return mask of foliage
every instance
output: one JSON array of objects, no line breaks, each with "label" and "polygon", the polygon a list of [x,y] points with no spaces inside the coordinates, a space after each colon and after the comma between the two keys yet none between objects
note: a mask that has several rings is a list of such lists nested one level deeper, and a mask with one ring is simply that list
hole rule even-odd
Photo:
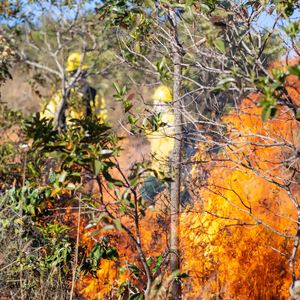
[{"label": "foliage", "polygon": [[[37,113],[24,121],[19,113],[0,105],[0,125],[6,135],[0,143],[0,221],[1,232],[0,287],[10,297],[26,299],[71,299],[78,292],[86,297],[104,299],[143,299],[168,297],[174,282],[182,284],[184,297],[237,298],[286,296],[289,272],[295,281],[295,255],[291,254],[292,242],[299,240],[299,227],[294,205],[298,168],[298,122],[300,118],[298,84],[300,78],[299,57],[272,65],[270,61],[288,51],[300,57],[298,49],[300,27],[297,18],[298,1],[172,1],[108,0],[92,9],[84,9],[86,1],[23,1],[19,6],[10,1],[0,4],[1,20],[7,20],[0,38],[0,84],[10,77],[9,69],[16,56],[33,72],[33,81],[45,86],[47,81],[56,94],[58,88],[67,98],[70,81],[76,89],[84,80],[90,80],[102,94],[114,98],[123,110],[120,115],[115,102],[110,103],[115,118],[113,127],[94,118],[73,119],[66,128],[58,130],[53,122]],[[181,216],[183,273],[168,271],[169,257],[175,254],[168,247],[170,197],[168,189],[174,173],[161,167],[156,170],[151,162],[143,160],[123,165],[118,161],[128,153],[122,148],[125,142],[115,128],[120,125],[128,135],[140,138],[170,126],[163,121],[163,112],[155,111],[147,99],[153,87],[159,84],[172,86],[176,99],[168,103],[168,109],[177,111],[175,128],[185,153],[179,163],[183,168],[177,179],[183,183],[177,190],[177,195],[198,192],[193,208],[187,206]],[[66,71],[67,56],[75,51],[83,53],[85,69],[80,79]],[[44,16],[26,15],[26,5],[38,7]],[[274,22],[271,27],[260,29],[261,19],[268,15]],[[265,264],[250,264],[252,252],[256,260],[265,259]],[[270,291],[257,287],[258,279],[265,282]],[[191,165],[195,165],[192,183],[185,180],[191,172]],[[276,276],[266,272],[266,265],[278,271]],[[286,215],[278,223],[277,208]],[[11,30],[7,26],[10,19],[18,20]],[[249,282],[255,287],[253,294],[247,294]],[[153,192],[150,202],[145,196],[146,190]],[[272,256],[273,245],[281,257]],[[190,159],[197,147],[200,155]],[[281,38],[288,40],[284,46]],[[12,130],[17,130],[13,140]],[[287,268],[287,260],[293,267]],[[281,230],[280,239],[276,234]]]},{"label": "foliage", "polygon": [[[38,283],[48,277],[49,286],[44,286],[45,297],[53,297],[51,287],[55,285],[59,286],[58,295],[62,288],[66,296],[71,288],[67,284],[75,273],[82,274],[92,274],[95,278],[100,267],[109,260],[118,265],[122,262],[115,244],[110,242],[105,230],[121,230],[135,240],[135,234],[125,226],[123,218],[128,216],[134,220],[145,215],[148,206],[140,194],[140,189],[144,179],[151,170],[146,163],[137,163],[126,176],[117,163],[117,156],[121,150],[118,138],[110,127],[96,119],[74,119],[71,125],[64,131],[55,131],[52,121],[42,117],[38,113],[22,122],[19,144],[26,145],[22,151],[6,142],[2,147],[1,159],[11,158],[14,164],[6,166],[1,177],[1,185],[6,186],[1,197],[3,209],[1,223],[4,228],[2,238],[6,239],[8,234],[12,236],[9,247],[13,247],[13,240],[26,245],[28,254],[25,260],[21,253],[12,252],[3,257],[3,266],[5,270],[11,258],[15,260],[16,268],[7,268],[8,272],[3,274],[1,281],[5,278],[19,282],[11,286],[3,286],[6,290],[13,289],[15,294],[24,293],[33,299],[38,296]],[[81,227],[85,224],[97,224],[93,234],[103,238],[97,242],[83,242],[80,246],[73,229],[77,221]],[[137,285],[139,276],[129,273],[126,277],[141,296],[143,285]],[[98,184],[99,194],[91,196],[86,184],[94,182]],[[13,168],[23,171],[21,176],[9,181],[8,177]],[[90,213],[81,219],[76,202]],[[23,270],[32,272],[32,277],[26,275],[26,288],[22,283]],[[61,214],[60,211],[76,210],[75,220],[71,213]],[[6,119],[7,124],[13,120],[14,113],[9,113],[12,117]],[[157,262],[153,270],[158,271],[160,266]],[[108,190],[112,190],[114,195],[112,199]],[[105,293],[111,293],[109,284]],[[139,262],[144,256],[135,259]],[[112,283],[116,278],[112,277]],[[5,108],[3,112],[8,113]],[[131,295],[130,290],[126,291]]]},{"label": "foliage", "polygon": [[91,250],[87,257],[83,266],[83,269],[95,275],[96,277],[96,272],[99,267],[101,264],[101,259],[111,260],[118,259],[119,257],[117,250],[113,247],[109,245],[105,239],[103,239],[100,243],[96,243]]},{"label": "foliage", "polygon": [[67,274],[72,267],[72,260],[70,260],[72,241],[68,235],[66,229],[57,224],[45,223],[41,224],[40,216],[44,216],[48,213],[44,202],[45,194],[43,189],[33,189],[27,184],[18,189],[14,188],[7,190],[6,194],[1,195],[1,213],[0,217],[1,231],[1,251],[2,255],[1,266],[2,270],[1,275],[1,290],[3,296],[13,294],[17,296],[21,294],[25,297],[29,297],[33,299],[38,299],[42,295],[46,297],[56,298],[58,297],[63,298],[67,296],[67,282],[68,278]]},{"label": "foliage", "polygon": [[13,39],[12,41],[8,40],[14,38],[11,36],[8,37],[1,29],[0,31],[0,86],[2,85],[4,81],[10,78],[11,78],[11,76],[9,68],[11,67],[16,55],[15,51],[13,50],[12,43]]}]

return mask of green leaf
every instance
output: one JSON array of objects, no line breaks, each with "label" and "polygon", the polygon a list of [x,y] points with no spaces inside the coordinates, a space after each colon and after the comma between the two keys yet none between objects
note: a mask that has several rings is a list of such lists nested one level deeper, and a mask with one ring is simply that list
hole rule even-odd
[{"label": "green leaf", "polygon": [[289,67],[288,70],[291,75],[294,75],[298,77],[299,79],[300,77],[300,64],[297,64],[297,65]]},{"label": "green leaf", "polygon": [[226,77],[228,78],[224,78],[219,81],[217,85],[220,86],[222,86],[227,85],[227,84],[236,82],[236,81],[235,79],[231,77]]},{"label": "green leaf", "polygon": [[130,182],[131,187],[134,187],[138,185],[140,181],[139,182],[139,178],[133,178]]},{"label": "green leaf", "polygon": [[121,221],[118,219],[114,219],[113,222],[115,227],[119,232],[122,228]]},{"label": "green leaf", "polygon": [[53,152],[46,153],[45,156],[51,158],[60,158],[65,154],[59,151],[51,151]]},{"label": "green leaf", "polygon": [[102,245],[98,244],[93,248],[92,253],[92,258],[93,258],[98,261],[102,256],[103,255],[103,251],[101,246]]},{"label": "green leaf", "polygon": [[215,39],[213,43],[214,43],[215,46],[220,52],[225,53],[226,51],[225,45],[223,41],[220,39]]},{"label": "green leaf", "polygon": [[119,256],[118,252],[117,251],[114,247],[109,247],[105,252],[103,256],[103,258],[107,259],[112,260],[115,258],[118,258]]},{"label": "green leaf", "polygon": [[203,3],[201,3],[200,5],[201,7],[201,11],[202,9],[204,13],[207,13],[211,10],[209,6]]},{"label": "green leaf", "polygon": [[121,89],[119,85],[118,84],[114,82],[113,85],[116,90],[119,95],[121,90]]},{"label": "green leaf", "polygon": [[107,185],[107,187],[111,190],[113,190],[115,187],[113,183],[112,182],[108,182]]},{"label": "green leaf", "polygon": [[45,191],[45,197],[48,198],[50,197],[51,193],[51,189],[50,188],[46,188]]},{"label": "green leaf", "polygon": [[122,181],[119,180],[114,178],[110,175],[108,171],[103,171],[103,175],[106,180],[112,184],[116,186],[122,187],[124,185]]},{"label": "green leaf", "polygon": [[132,297],[131,295],[129,299],[132,300],[143,300],[144,296],[143,298],[143,294],[139,293],[135,293],[137,294],[133,294]]},{"label": "green leaf", "polygon": [[132,115],[128,115],[128,120],[129,124],[134,125],[137,123],[138,119],[138,118],[133,117]]},{"label": "green leaf", "polygon": [[146,263],[148,267],[150,266],[152,261],[151,257],[150,257],[146,259]]},{"label": "green leaf", "polygon": [[25,209],[27,211],[32,215],[35,215],[35,207],[31,204],[30,204],[26,206]]},{"label": "green leaf", "polygon": [[59,182],[62,183],[64,182],[68,174],[64,169],[61,174],[59,176]]},{"label": "green leaf", "polygon": [[68,183],[66,188],[69,190],[75,190],[76,189],[76,185],[73,183],[70,182]]},{"label": "green leaf", "polygon": [[158,272],[157,271],[160,267],[162,263],[163,259],[163,258],[161,255],[156,258],[156,263],[153,269],[152,268],[152,273]]},{"label": "green leaf", "polygon": [[269,106],[265,106],[262,111],[262,120],[265,121],[269,118],[270,114],[270,108]]},{"label": "green leaf", "polygon": [[134,275],[138,276],[140,272],[140,269],[136,266],[132,264],[128,266],[128,268]]},{"label": "green leaf", "polygon": [[123,108],[124,106],[125,113],[129,111],[133,106],[133,104],[129,101],[127,100],[123,102]]},{"label": "green leaf", "polygon": [[99,174],[100,170],[102,170],[103,166],[103,163],[101,161],[97,160],[95,160],[94,163],[94,174],[97,175]]},{"label": "green leaf", "polygon": [[270,110],[270,118],[274,118],[276,116],[277,108],[273,106],[272,106]]},{"label": "green leaf", "polygon": [[150,8],[155,9],[155,1],[151,0],[144,0],[144,4],[145,6]]}]

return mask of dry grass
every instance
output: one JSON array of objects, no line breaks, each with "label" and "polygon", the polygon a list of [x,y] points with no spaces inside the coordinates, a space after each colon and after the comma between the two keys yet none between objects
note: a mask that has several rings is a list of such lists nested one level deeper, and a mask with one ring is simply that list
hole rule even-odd
[{"label": "dry grass", "polygon": [[[40,110],[40,106],[41,100],[39,96],[35,92],[31,86],[29,82],[32,74],[23,72],[20,70],[16,69],[12,71],[12,75],[13,79],[11,80],[7,80],[0,88],[1,97],[1,101],[6,102],[11,109],[16,110],[21,110],[24,115],[27,115],[33,112],[36,112]],[[46,96],[47,88],[38,87],[40,92],[44,96]]]}]

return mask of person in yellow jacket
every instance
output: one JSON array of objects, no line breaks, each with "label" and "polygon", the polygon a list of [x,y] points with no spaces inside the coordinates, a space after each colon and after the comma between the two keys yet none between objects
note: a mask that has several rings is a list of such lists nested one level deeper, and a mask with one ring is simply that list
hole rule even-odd
[{"label": "person in yellow jacket", "polygon": [[172,101],[172,95],[171,91],[169,87],[164,85],[160,85],[154,92],[152,98],[154,102],[153,108],[155,113],[161,113],[161,120],[165,125],[161,127],[156,131],[148,133],[147,138],[150,143],[150,147],[151,153],[154,157],[152,165],[153,168],[166,171],[167,168],[168,170],[169,158],[174,147],[174,124],[175,118],[174,113],[169,103]]},{"label": "person in yellow jacket", "polygon": [[[150,149],[153,156],[152,163],[152,168],[157,171],[162,171],[167,174],[171,172],[170,159],[174,146],[175,116],[170,102],[173,100],[172,93],[169,87],[161,84],[155,91],[152,97],[154,104],[154,113],[161,113],[161,120],[165,125],[161,127],[156,131],[147,133],[147,137],[150,143]],[[149,176],[145,181],[141,189],[141,194],[143,198],[148,200],[153,203],[156,196],[168,186],[153,176]],[[180,197],[182,206],[190,201],[190,195],[184,179],[183,177],[183,188]],[[194,148],[188,140],[187,142],[187,136],[184,136],[183,147],[186,155],[190,157],[195,153]],[[181,174],[184,176],[185,172],[190,172],[187,170]],[[188,127],[183,131],[189,131]]]},{"label": "person in yellow jacket", "polygon": [[[75,119],[80,119],[84,117],[84,116],[88,116],[92,115],[96,117],[103,123],[107,120],[107,112],[105,103],[105,99],[96,95],[94,100],[91,100],[87,110],[91,109],[91,113],[87,113],[86,110],[87,105],[84,104],[82,100],[82,94],[78,91],[76,89],[72,89],[68,98],[68,103],[66,115],[66,124],[70,123],[70,120]],[[58,91],[51,99],[51,100],[43,105],[42,111],[41,115],[50,119],[55,119],[58,107],[62,98],[62,92]]]},{"label": "person in yellow jacket", "polygon": [[[83,58],[82,54],[78,52],[74,52],[68,57],[66,70],[70,77],[74,76],[80,67],[80,72],[78,76],[78,81],[76,85],[70,89],[68,96],[64,122],[69,123],[71,119],[80,119],[84,117],[90,117],[92,116],[97,117],[103,124],[107,119],[107,114],[105,102],[104,98],[99,97],[96,93],[95,89],[89,85],[86,79],[88,66],[82,62]],[[42,116],[46,117],[50,119],[55,119],[57,111],[62,99],[62,91],[58,91],[50,101],[44,105],[42,112]]]},{"label": "person in yellow jacket", "polygon": [[[175,118],[174,113],[170,104],[173,98],[172,93],[169,87],[161,84],[154,92],[152,98],[154,102],[153,105],[154,113],[161,113],[161,121],[165,124],[156,131],[147,131],[146,136],[150,144],[151,155],[153,156],[152,161],[152,168],[158,172],[162,171],[166,173],[170,172],[169,160],[174,147],[174,124]],[[163,183],[153,176],[149,176],[145,181],[141,189],[141,194],[143,198],[151,202],[153,202],[157,194],[164,190],[167,186]]]}]

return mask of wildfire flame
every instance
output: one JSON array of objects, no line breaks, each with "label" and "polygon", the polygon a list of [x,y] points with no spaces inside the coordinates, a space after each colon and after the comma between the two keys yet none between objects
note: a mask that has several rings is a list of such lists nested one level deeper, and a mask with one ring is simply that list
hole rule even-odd
[{"label": "wildfire flame", "polygon": [[[193,189],[197,191],[199,198],[192,207],[185,208],[181,215],[181,240],[182,270],[190,275],[183,283],[183,299],[210,299],[217,297],[224,299],[288,299],[288,290],[291,280],[289,262],[297,229],[297,211],[293,202],[299,201],[300,190],[297,183],[299,166],[298,151],[300,144],[300,126],[288,109],[281,107],[275,118],[263,123],[261,116],[262,109],[257,105],[261,96],[253,94],[242,101],[239,109],[228,114],[223,120],[227,127],[228,137],[233,143],[220,145],[218,153],[212,155],[206,145],[199,145],[199,151],[195,157],[196,161],[206,161],[205,165],[196,166],[193,171]],[[120,262],[102,259],[95,276],[82,275],[76,287],[86,299],[108,299],[112,289],[129,279],[129,272],[120,272]],[[166,220],[161,221],[161,214],[149,211],[142,220],[141,227],[142,243],[148,256],[160,255],[166,248]],[[138,260],[136,252],[128,236],[122,230],[109,232],[116,238],[114,245],[118,251],[123,265]],[[98,239],[108,234],[103,228],[87,230],[82,225],[80,243],[88,245],[87,249],[91,250],[91,237],[93,233]],[[287,82],[287,90],[295,103],[299,103],[299,79],[289,75]],[[209,180],[201,180],[204,171]],[[129,219],[123,219],[127,226],[131,227]],[[295,267],[296,271],[300,270],[299,264],[296,260]],[[291,181],[288,190],[285,183]]]},{"label": "wildfire flame", "polygon": [[[88,224],[86,219],[81,218],[79,229],[79,243],[81,247],[85,249],[85,255],[88,256],[95,244],[104,239],[109,239],[110,246],[115,247],[118,253],[118,259],[101,259],[95,274],[81,272],[80,278],[77,281],[76,286],[77,292],[86,299],[114,299],[118,289],[123,285],[128,285],[132,283],[141,289],[145,281],[145,274],[140,270],[143,270],[138,253],[133,242],[123,228],[116,229],[102,221],[92,227]],[[168,225],[167,214],[161,211],[166,209],[162,203],[153,209],[148,209],[145,216],[141,218],[139,227],[141,236],[141,243],[147,259],[149,259],[152,268],[155,264],[154,258],[163,254],[167,243],[167,227]],[[123,171],[129,169],[129,162],[132,162],[132,157],[138,160],[136,147],[140,148],[139,141],[125,140],[122,141],[122,147],[127,148],[125,155],[121,156],[118,161]],[[107,190],[103,190],[103,197],[105,202],[111,211],[118,212],[118,207],[114,207],[114,200]],[[119,218],[121,223],[126,225],[126,227],[135,232],[135,226],[133,218],[116,214]],[[69,211],[66,215],[75,228],[79,218],[78,216],[79,212],[76,213]],[[99,196],[99,192],[98,188],[89,186],[88,189],[92,191],[94,200]],[[138,276],[134,276],[132,266],[135,266],[140,272]],[[116,171],[113,177],[121,179],[120,174]],[[131,154],[135,151],[135,155]],[[76,234],[74,228],[74,235]]]},{"label": "wildfire flame", "polygon": [[[121,284],[128,283],[131,279],[135,285],[140,286],[145,279],[144,274],[140,273],[141,278],[132,279],[131,271],[127,267],[134,264],[141,270],[141,264],[136,250],[133,243],[124,230],[108,230],[102,227],[102,229],[99,225],[97,229],[87,230],[82,227],[84,233],[81,238],[81,245],[87,245],[87,254],[88,254],[96,240],[100,240],[110,235],[110,243],[117,249],[119,258],[114,260],[101,259],[101,260],[95,275],[88,274],[82,275],[78,281],[77,288],[86,299],[114,299],[111,295],[115,292]],[[157,212],[148,212],[146,216],[142,219],[140,224],[143,248],[147,257],[152,257],[159,256],[165,248],[166,242],[166,230],[163,229],[165,222]],[[132,222],[128,218],[126,221],[122,220],[126,225],[130,227]],[[91,240],[95,241],[91,243]]]},{"label": "wildfire flame", "polygon": [[[282,108],[275,119],[269,120],[263,124],[261,117],[261,108],[257,107],[258,95],[253,95],[247,99],[244,99],[238,112],[233,112],[223,119],[230,132],[231,145],[222,147],[215,159],[211,160],[209,178],[207,183],[199,188],[199,196],[201,201],[196,202],[194,208],[183,213],[181,218],[182,234],[183,262],[185,270],[190,270],[190,280],[187,287],[187,299],[195,299],[200,295],[205,299],[210,299],[214,296],[224,299],[288,299],[288,288],[291,282],[291,275],[288,264],[293,244],[293,237],[297,230],[297,210],[292,202],[299,199],[299,188],[295,182],[291,184],[290,194],[283,188],[286,181],[292,177],[293,172],[290,168],[299,168],[298,159],[290,160],[299,145],[299,125],[287,110]],[[197,160],[204,157],[207,150],[200,147]],[[195,178],[202,169],[194,170]]]}]

